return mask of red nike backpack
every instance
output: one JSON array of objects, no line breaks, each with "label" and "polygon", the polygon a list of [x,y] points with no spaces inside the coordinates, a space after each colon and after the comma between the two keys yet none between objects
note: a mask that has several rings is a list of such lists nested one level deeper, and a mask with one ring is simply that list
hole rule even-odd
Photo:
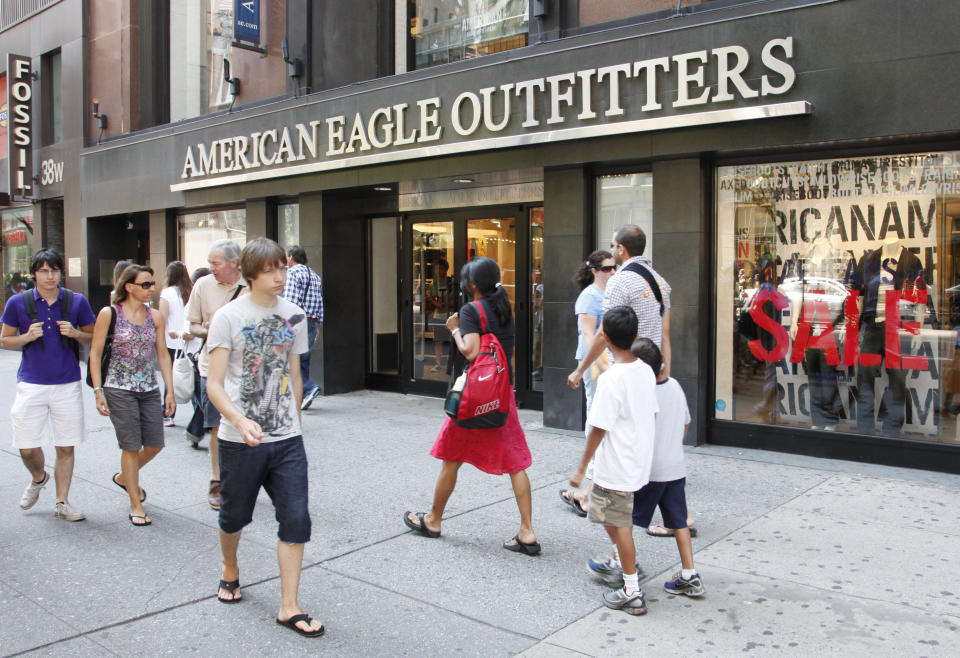
[{"label": "red nike backpack", "polygon": [[501,344],[494,334],[487,331],[487,322],[483,306],[478,302],[473,302],[479,314],[481,326],[480,352],[454,384],[447,396],[445,411],[458,426],[470,429],[497,428],[505,425],[510,410],[510,395],[512,395],[507,358]]}]

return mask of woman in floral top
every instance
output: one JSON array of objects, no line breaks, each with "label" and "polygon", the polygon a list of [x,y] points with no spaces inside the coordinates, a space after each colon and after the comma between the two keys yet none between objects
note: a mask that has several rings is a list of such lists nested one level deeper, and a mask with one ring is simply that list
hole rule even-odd
[{"label": "woman in floral top", "polygon": [[[119,276],[112,298],[115,305],[101,309],[96,321],[90,352],[90,374],[95,393],[97,410],[102,415],[110,417],[121,449],[121,472],[113,475],[113,483],[126,490],[130,499],[130,523],[138,527],[150,525],[151,521],[142,508],[147,493],[139,487],[139,470],[158,454],[164,445],[163,415],[172,416],[175,412],[171,362],[162,330],[158,332],[156,328],[164,326],[162,314],[146,305],[151,301],[156,284],[150,268],[134,264],[126,267]],[[114,315],[114,327],[107,373],[101,373],[101,358]],[[158,362],[166,392],[164,404],[160,405],[160,392],[155,372]]]}]

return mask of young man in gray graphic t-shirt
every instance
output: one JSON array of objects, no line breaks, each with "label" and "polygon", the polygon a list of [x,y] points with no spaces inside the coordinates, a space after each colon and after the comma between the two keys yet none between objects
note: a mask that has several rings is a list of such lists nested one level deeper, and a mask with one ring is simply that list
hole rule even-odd
[{"label": "young man in gray graphic t-shirt", "polygon": [[209,397],[222,416],[218,440],[222,486],[219,516],[220,538],[223,559],[217,599],[226,604],[241,600],[237,551],[242,530],[251,520],[261,485],[274,503],[279,524],[278,559],[281,575],[281,603],[276,622],[306,637],[317,637],[325,632],[322,624],[305,613],[297,600],[304,544],[310,539],[311,523],[308,507],[307,461],[301,434],[300,408],[302,393],[299,355],[307,350],[306,316],[300,308],[281,297],[286,276],[286,255],[278,243],[259,237],[246,245],[239,260],[243,275],[250,285],[250,294],[237,299],[218,310],[212,321],[207,339],[210,355],[207,389]]}]

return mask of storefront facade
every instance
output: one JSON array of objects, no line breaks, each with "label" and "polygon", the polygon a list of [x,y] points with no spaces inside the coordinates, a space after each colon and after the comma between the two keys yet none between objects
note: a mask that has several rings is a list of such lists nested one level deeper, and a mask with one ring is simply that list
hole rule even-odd
[{"label": "storefront facade", "polygon": [[458,305],[457,272],[467,259],[482,254],[497,259],[517,317],[516,385],[521,403],[543,409],[546,426],[582,430],[582,393],[566,387],[576,343],[573,272],[591,250],[608,247],[614,228],[629,222],[644,227],[654,268],[672,284],[673,373],[686,391],[693,421],[688,439],[957,470],[955,344],[956,340],[954,219],[958,214],[956,91],[936,74],[960,63],[947,35],[959,11],[936,1],[908,10],[892,0],[805,2],[769,0],[573,36],[461,61],[445,46],[446,64],[124,136],[82,152],[86,225],[124,213],[142,218],[154,264],[177,258],[197,267],[211,239],[263,235],[302,245],[324,281],[325,324],[313,358],[326,395],[370,387],[439,395],[446,382],[447,339],[441,320]]}]

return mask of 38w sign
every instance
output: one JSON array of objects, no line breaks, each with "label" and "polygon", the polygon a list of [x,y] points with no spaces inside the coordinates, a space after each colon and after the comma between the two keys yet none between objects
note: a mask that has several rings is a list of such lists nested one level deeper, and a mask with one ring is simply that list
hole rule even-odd
[{"label": "38w sign", "polygon": [[32,197],[32,152],[33,148],[32,117],[32,75],[30,58],[8,53],[7,72],[7,90],[9,111],[8,136],[9,194],[11,198],[28,199]]},{"label": "38w sign", "polygon": [[40,184],[44,186],[62,182],[63,176],[64,162],[56,162],[52,159],[42,160],[41,167]]}]

